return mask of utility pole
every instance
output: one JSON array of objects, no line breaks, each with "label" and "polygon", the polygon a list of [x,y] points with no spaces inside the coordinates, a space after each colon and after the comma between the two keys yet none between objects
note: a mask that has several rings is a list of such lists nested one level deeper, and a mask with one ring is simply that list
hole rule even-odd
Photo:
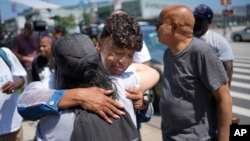
[{"label": "utility pole", "polygon": [[0,41],[2,37],[2,24],[1,11],[1,6],[0,9]]},{"label": "utility pole", "polygon": [[223,19],[223,35],[226,36],[226,30],[227,18],[229,14],[230,14],[228,9],[228,5],[231,4],[231,0],[221,0],[221,5],[224,6],[224,10],[222,11]]},{"label": "utility pole", "polygon": [[114,0],[114,9],[121,9],[122,8],[122,4],[121,0]]}]

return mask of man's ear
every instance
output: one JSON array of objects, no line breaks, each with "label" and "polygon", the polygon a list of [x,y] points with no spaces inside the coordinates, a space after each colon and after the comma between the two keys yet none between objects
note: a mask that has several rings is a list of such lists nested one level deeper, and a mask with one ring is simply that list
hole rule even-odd
[{"label": "man's ear", "polygon": [[97,40],[96,44],[96,48],[99,53],[101,52],[101,44],[102,44],[100,40]]},{"label": "man's ear", "polygon": [[180,24],[177,22],[173,22],[171,25],[173,30],[177,30],[178,29]]}]

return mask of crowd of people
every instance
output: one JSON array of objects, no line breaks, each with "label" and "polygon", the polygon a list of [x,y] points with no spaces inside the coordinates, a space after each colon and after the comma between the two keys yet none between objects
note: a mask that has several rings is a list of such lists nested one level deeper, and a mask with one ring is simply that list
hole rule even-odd
[{"label": "crowd of people", "polygon": [[[123,9],[113,11],[104,21],[104,26],[97,40],[93,41],[89,35],[82,33],[68,34],[65,27],[59,25],[54,27],[51,33],[45,33],[37,35],[34,31],[32,23],[27,20],[21,33],[15,37],[10,47],[0,47],[0,54],[0,137],[0,141],[23,141],[22,120],[38,121],[36,132],[34,140],[39,141],[55,140],[62,141],[79,141],[83,139],[87,141],[112,141],[116,140],[137,141],[141,140],[140,130],[141,122],[148,122],[154,114],[154,109],[147,93],[159,80],[160,74],[150,66],[150,54],[144,42],[139,23],[136,18]],[[235,122],[232,113],[232,102],[230,94],[230,87],[233,71],[233,54],[229,43],[220,35],[208,29],[213,17],[213,10],[208,6],[203,4],[199,5],[192,10],[186,5],[177,4],[167,6],[160,12],[156,26],[156,31],[160,42],[168,47],[164,54],[164,68],[162,86],[163,91],[159,104],[161,119],[162,141],[229,141],[229,133],[230,125]]]}]

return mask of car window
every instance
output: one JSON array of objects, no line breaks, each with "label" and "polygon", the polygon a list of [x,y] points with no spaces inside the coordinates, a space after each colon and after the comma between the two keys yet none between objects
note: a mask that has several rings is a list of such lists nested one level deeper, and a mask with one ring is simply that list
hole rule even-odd
[{"label": "car window", "polygon": [[163,51],[167,48],[159,42],[157,34],[154,30],[142,30],[144,40],[150,52],[151,51],[159,50]]}]

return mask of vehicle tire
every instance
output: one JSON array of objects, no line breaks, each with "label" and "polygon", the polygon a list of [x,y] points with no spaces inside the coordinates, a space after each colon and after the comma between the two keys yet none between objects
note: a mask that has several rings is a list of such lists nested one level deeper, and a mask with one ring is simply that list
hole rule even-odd
[{"label": "vehicle tire", "polygon": [[235,35],[233,39],[235,41],[242,41],[242,37],[239,35]]}]

